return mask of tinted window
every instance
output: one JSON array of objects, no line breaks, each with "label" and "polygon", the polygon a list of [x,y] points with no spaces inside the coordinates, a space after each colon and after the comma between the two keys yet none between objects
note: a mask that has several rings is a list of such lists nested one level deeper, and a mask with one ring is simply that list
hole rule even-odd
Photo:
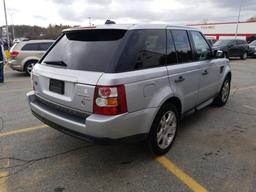
[{"label": "tinted window", "polygon": [[165,56],[166,52],[166,35],[165,30],[159,30],[133,30],[128,38],[127,43],[120,58],[119,62],[117,66],[117,72],[122,72],[136,70],[140,69],[144,69],[161,66],[165,64],[166,62]]},{"label": "tinted window", "polygon": [[51,42],[47,43],[40,43],[40,45],[39,49],[42,51],[46,51],[52,44]]},{"label": "tinted window", "polygon": [[237,43],[241,45],[242,43],[243,45],[247,44],[247,42],[243,40],[237,40]]},{"label": "tinted window", "polygon": [[172,64],[176,64],[177,62],[177,57],[174,44],[171,32],[172,31],[168,30],[167,37],[167,63],[168,65]]},{"label": "tinted window", "polygon": [[37,43],[29,43],[25,45],[24,45],[21,50],[26,51],[38,51],[39,49],[39,44]]},{"label": "tinted window", "polygon": [[48,61],[61,61],[63,62],[68,66],[64,68],[89,71],[106,72],[113,72],[113,63],[115,63],[115,59],[120,49],[126,30],[100,29],[88,29],[90,30],[72,31],[66,32],[63,36],[50,51],[43,59],[42,63]]},{"label": "tinted window", "polygon": [[232,40],[227,44],[230,45],[236,45],[237,43],[237,41],[236,40]]},{"label": "tinted window", "polygon": [[43,58],[42,63],[46,62],[50,62],[59,61],[63,62],[67,65],[65,68],[69,69],[89,71],[106,72],[113,72],[113,66],[114,60],[119,51],[122,40],[127,30],[100,29],[94,29],[96,30],[89,29],[91,30],[71,31],[65,33],[47,55]]},{"label": "tinted window", "polygon": [[191,32],[192,37],[195,47],[195,60],[199,61],[208,59],[209,57],[210,52],[210,48],[206,41],[203,37],[201,33],[194,31]]},{"label": "tinted window", "polygon": [[192,61],[192,54],[191,47],[189,41],[187,32],[184,30],[172,30],[173,37],[176,50],[177,54],[178,60],[179,63],[190,62]]}]

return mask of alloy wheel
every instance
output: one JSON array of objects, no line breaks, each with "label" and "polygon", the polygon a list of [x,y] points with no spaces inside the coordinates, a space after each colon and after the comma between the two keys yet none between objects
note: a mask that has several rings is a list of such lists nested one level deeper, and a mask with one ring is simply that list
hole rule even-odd
[{"label": "alloy wheel", "polygon": [[177,119],[175,113],[172,111],[167,111],[162,117],[159,123],[157,134],[157,143],[159,148],[164,149],[168,148],[172,142],[174,138],[176,133],[177,123]]}]

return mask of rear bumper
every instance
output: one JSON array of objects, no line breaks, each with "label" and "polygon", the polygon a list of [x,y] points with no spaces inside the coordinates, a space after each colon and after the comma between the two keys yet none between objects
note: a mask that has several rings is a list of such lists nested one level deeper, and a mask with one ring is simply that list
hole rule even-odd
[{"label": "rear bumper", "polygon": [[30,108],[33,114],[40,120],[46,124],[60,131],[76,137],[92,141],[99,142],[106,142],[119,140],[134,139],[140,139],[145,138],[149,131],[157,108],[152,108],[131,113],[127,113],[115,116],[107,116],[92,114],[88,114],[88,116],[84,118],[78,117],[64,113],[56,109],[50,108],[37,101],[36,97],[34,92],[27,93]]},{"label": "rear bumper", "polygon": [[18,61],[14,60],[12,60],[8,62],[9,65],[11,69],[18,71],[23,71],[23,66],[20,64],[16,62]]}]

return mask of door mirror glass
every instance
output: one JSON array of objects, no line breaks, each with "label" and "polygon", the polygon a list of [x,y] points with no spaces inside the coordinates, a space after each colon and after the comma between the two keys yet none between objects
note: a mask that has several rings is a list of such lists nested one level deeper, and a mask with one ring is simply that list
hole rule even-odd
[{"label": "door mirror glass", "polygon": [[216,58],[224,58],[224,52],[221,50],[217,50],[213,52],[215,53],[213,54],[215,57]]}]

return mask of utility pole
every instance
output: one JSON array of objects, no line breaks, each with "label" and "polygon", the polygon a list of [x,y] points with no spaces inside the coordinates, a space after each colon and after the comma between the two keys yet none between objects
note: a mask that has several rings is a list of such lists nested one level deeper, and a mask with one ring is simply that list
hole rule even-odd
[{"label": "utility pole", "polygon": [[7,39],[8,43],[7,41],[8,49],[9,51],[10,49],[10,45],[9,32],[8,27],[7,14],[5,0],[3,0],[4,7],[5,19],[6,25]]},{"label": "utility pole", "polygon": [[89,26],[93,25],[91,23],[91,17],[88,17],[89,21]]},{"label": "utility pole", "polygon": [[15,38],[15,33],[13,19],[13,13],[10,14],[11,18],[12,25],[12,29],[13,41]]},{"label": "utility pole", "polygon": [[238,29],[240,18],[240,16],[242,4],[242,0],[240,2],[238,14],[236,27],[235,38],[236,40],[237,38]]}]

